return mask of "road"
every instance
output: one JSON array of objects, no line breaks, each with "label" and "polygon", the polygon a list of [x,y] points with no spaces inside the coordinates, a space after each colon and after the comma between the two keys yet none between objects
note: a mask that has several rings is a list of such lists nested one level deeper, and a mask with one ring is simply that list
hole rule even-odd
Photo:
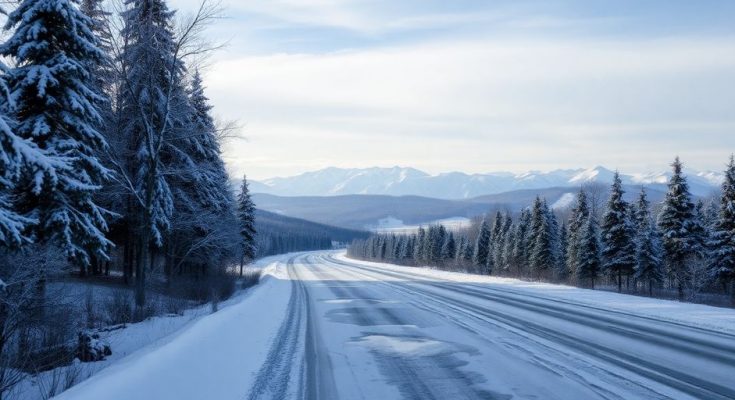
[{"label": "road", "polygon": [[397,268],[345,259],[332,252],[315,252],[292,257],[284,264],[292,285],[286,313],[260,370],[254,376],[247,399],[530,399],[735,399],[735,336],[725,332],[662,319],[629,311],[613,311],[538,291],[520,291],[509,286],[444,279],[426,275],[421,269]]}]

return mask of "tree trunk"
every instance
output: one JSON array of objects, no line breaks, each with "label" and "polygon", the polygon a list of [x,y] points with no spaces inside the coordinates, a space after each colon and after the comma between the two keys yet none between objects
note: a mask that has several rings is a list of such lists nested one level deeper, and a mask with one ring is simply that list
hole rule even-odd
[{"label": "tree trunk", "polygon": [[730,284],[730,289],[731,303],[734,307],[735,305],[735,278],[731,278],[729,282]]},{"label": "tree trunk", "polygon": [[140,245],[136,264],[135,297],[136,310],[138,316],[142,316],[146,301],[145,294],[145,286],[146,270],[148,269],[151,258],[149,254],[150,232],[147,224],[144,224],[144,228],[141,234]]},{"label": "tree trunk", "polygon": [[622,292],[622,273],[620,269],[618,269],[617,274],[618,293]]},{"label": "tree trunk", "polygon": [[243,275],[244,262],[245,258],[244,253],[242,256],[241,254],[240,265],[239,276],[242,277]]},{"label": "tree trunk", "polygon": [[648,288],[649,296],[652,297],[653,295],[652,291],[653,287],[653,281],[651,280],[649,280],[648,284]]}]

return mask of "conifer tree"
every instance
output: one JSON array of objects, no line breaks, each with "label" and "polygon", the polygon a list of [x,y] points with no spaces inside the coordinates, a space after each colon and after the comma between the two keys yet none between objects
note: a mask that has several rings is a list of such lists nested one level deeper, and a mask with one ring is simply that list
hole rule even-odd
[{"label": "conifer tree", "polygon": [[256,250],[255,240],[256,236],[255,219],[255,206],[251,198],[247,178],[244,174],[237,201],[238,205],[237,210],[237,216],[240,223],[241,248],[240,269],[240,276],[242,276],[243,267],[245,263],[254,259],[256,254]]},{"label": "conifer tree", "polygon": [[662,236],[665,263],[669,277],[675,282],[680,300],[684,300],[684,289],[687,277],[686,265],[696,253],[695,239],[692,233],[694,222],[694,206],[690,199],[689,186],[682,172],[682,165],[677,156],[672,165],[673,173],[668,184],[668,188],[657,223]]},{"label": "conifer tree", "polygon": [[474,250],[473,262],[478,269],[478,272],[486,274],[487,272],[490,241],[491,231],[487,219],[483,219],[478,234]]},{"label": "conifer tree", "polygon": [[616,170],[613,180],[610,197],[604,214],[601,233],[603,268],[604,272],[617,279],[618,292],[622,292],[622,275],[628,276],[632,274],[636,263],[635,256],[634,234],[629,217],[628,205],[623,198],[622,183],[618,172]]},{"label": "conifer tree", "polygon": [[517,276],[523,276],[523,275],[528,263],[528,249],[531,218],[531,212],[527,209],[522,210],[514,235],[512,255],[513,263],[516,268],[516,272]]},{"label": "conifer tree", "polygon": [[444,261],[453,260],[456,253],[456,243],[453,232],[449,232],[446,240],[444,243],[442,250],[442,254],[441,258],[443,262]]},{"label": "conifer tree", "polygon": [[424,253],[426,237],[426,230],[421,226],[418,230],[415,243],[414,250],[414,257],[416,264],[420,264],[426,260]]},{"label": "conifer tree", "polygon": [[661,282],[663,278],[661,267],[660,245],[655,225],[650,214],[650,207],[645,190],[646,189],[642,189],[634,213],[635,218],[636,236],[635,240],[636,248],[636,257],[635,276],[636,280],[644,282],[647,286],[649,295],[653,295],[653,287]]},{"label": "conifer tree", "polygon": [[577,251],[579,247],[580,239],[580,233],[583,227],[586,223],[590,213],[586,192],[581,187],[577,196],[575,206],[572,208],[568,226],[567,245],[566,257],[567,261],[567,269],[572,276],[576,276],[577,255]]},{"label": "conifer tree", "polygon": [[9,197],[20,174],[26,159],[34,160],[38,159],[43,160],[44,156],[32,143],[17,136],[13,131],[14,123],[10,115],[14,105],[2,74],[5,70],[5,66],[0,62],[0,247],[15,248],[31,241],[24,233],[27,227],[36,221],[18,214]]},{"label": "conifer tree", "polygon": [[735,304],[735,159],[731,156],[725,173],[720,200],[719,214],[715,226],[710,245],[713,250],[711,262],[712,267],[713,277],[717,279],[724,284],[729,284],[729,288],[732,302]]},{"label": "conifer tree", "polygon": [[578,234],[579,246],[577,250],[576,263],[575,271],[577,278],[580,282],[589,282],[592,289],[595,287],[595,280],[599,275],[601,267],[597,222],[595,220],[594,216],[590,215],[585,222]]},{"label": "conifer tree", "polygon": [[[106,63],[106,55],[99,49],[99,41],[93,32],[93,22],[79,10],[71,0],[23,0],[8,17],[5,28],[14,32],[0,48],[0,54],[15,59],[15,67],[8,70],[6,78],[15,103],[15,134],[24,140],[31,142],[45,155],[45,159],[31,159],[24,169],[16,185],[17,205],[21,213],[31,216],[38,221],[33,230],[33,235],[41,242],[54,241],[62,247],[69,258],[83,266],[88,265],[93,257],[105,259],[112,243],[104,237],[107,229],[106,212],[93,201],[93,196],[110,174],[101,164],[96,156],[107,143],[96,128],[100,122],[99,104],[105,99],[95,91],[90,65]],[[33,164],[45,164],[43,168],[33,168]]]},{"label": "conifer tree", "polygon": [[566,225],[567,224],[563,222],[559,230],[559,242],[558,246],[560,254],[557,263],[556,275],[558,280],[561,281],[567,279],[568,275],[567,261],[568,235],[568,230]]},{"label": "conifer tree", "polygon": [[529,261],[531,270],[536,274],[536,278],[540,279],[542,273],[554,265],[552,228],[549,222],[549,212],[544,202],[538,197],[536,197],[531,214],[531,225],[529,245],[530,249]]}]

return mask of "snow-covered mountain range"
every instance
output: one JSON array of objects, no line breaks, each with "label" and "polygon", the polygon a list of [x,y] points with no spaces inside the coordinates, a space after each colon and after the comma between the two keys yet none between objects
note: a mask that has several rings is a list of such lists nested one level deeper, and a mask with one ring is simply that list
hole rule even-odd
[{"label": "snow-covered mountain range", "polygon": [[[600,166],[584,169],[561,169],[547,172],[533,171],[519,174],[504,172],[481,174],[470,174],[455,172],[432,175],[416,169],[406,167],[351,169],[331,167],[290,177],[276,178],[251,183],[251,191],[284,196],[328,196],[358,194],[387,195],[399,196],[404,195],[413,195],[445,199],[463,199],[524,189],[539,189],[555,187],[578,187],[584,184],[594,183],[609,184],[615,172]],[[703,171],[685,171],[693,194],[701,196],[706,196],[712,193],[722,181],[722,173]],[[664,190],[670,173],[620,174],[625,185],[652,187],[659,190]]]}]

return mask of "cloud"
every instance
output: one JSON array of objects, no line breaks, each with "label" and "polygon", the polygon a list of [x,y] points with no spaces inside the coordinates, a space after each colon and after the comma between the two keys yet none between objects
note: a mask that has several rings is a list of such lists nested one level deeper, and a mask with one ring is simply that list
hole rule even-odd
[{"label": "cloud", "polygon": [[[655,155],[664,166],[675,152],[684,155],[690,147],[708,148],[715,152],[735,148],[732,132],[735,127],[735,117],[731,111],[735,96],[730,89],[735,83],[735,41],[728,38],[710,39],[683,38],[632,42],[610,41],[554,41],[494,40],[432,43],[320,54],[281,54],[240,58],[216,64],[206,77],[210,92],[220,114],[246,122],[251,142],[227,148],[228,154],[251,153],[290,161],[279,174],[294,171],[293,160],[330,159],[336,164],[362,163],[369,166],[376,157],[392,159],[388,164],[409,164],[431,169],[491,170],[496,166],[515,166],[521,169],[600,164],[620,166],[615,151],[627,154],[624,163],[640,165]],[[707,163],[709,156],[699,155],[696,163]],[[641,156],[636,163],[629,154]]]}]

